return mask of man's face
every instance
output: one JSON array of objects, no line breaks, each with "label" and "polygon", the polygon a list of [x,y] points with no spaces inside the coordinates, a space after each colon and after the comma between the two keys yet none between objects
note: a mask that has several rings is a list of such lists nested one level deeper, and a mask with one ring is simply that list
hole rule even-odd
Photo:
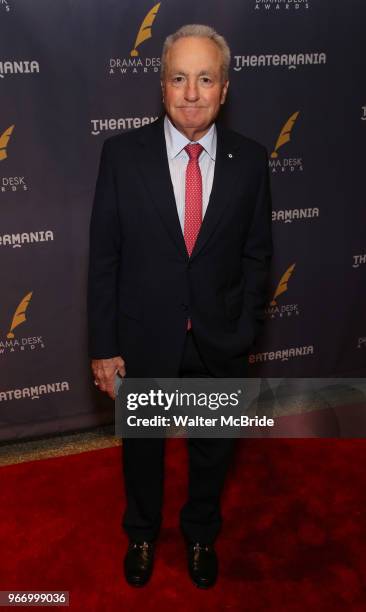
[{"label": "man's face", "polygon": [[222,55],[218,46],[211,39],[200,37],[184,37],[177,40],[169,49],[166,60],[166,71],[162,83],[163,95],[166,112],[177,129],[183,133],[191,140],[198,140],[206,133],[214,121],[220,109],[220,105],[224,103],[229,83],[228,81],[223,82],[221,74]]}]

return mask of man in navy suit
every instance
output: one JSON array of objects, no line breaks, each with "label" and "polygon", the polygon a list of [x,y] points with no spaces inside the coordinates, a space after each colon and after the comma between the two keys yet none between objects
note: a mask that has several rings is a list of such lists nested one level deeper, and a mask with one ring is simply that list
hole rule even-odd
[{"label": "man in navy suit", "polygon": [[[88,297],[90,355],[96,384],[113,398],[115,376],[147,377],[245,377],[248,351],[263,324],[267,280],[272,249],[271,232],[271,208],[267,152],[261,145],[214,122],[227,95],[230,52],[225,39],[208,26],[188,25],[167,38],[163,46],[161,78],[165,115],[151,125],[107,139],[103,147],[90,228],[90,255]],[[214,543],[221,525],[220,497],[232,449],[232,439],[192,439],[188,440],[189,458],[189,494],[180,516],[181,528],[187,543],[189,573],[195,585],[205,588],[212,586],[217,578],[218,566]],[[128,439],[123,440],[123,463],[127,505],[122,522],[130,541],[124,563],[126,580],[132,585],[143,586],[152,574],[155,546],[161,522],[163,484],[164,439]]]}]

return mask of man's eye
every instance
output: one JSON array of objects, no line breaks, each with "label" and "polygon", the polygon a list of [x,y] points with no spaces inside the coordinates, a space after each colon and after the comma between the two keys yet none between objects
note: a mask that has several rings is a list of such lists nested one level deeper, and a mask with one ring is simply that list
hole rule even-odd
[{"label": "man's eye", "polygon": [[175,76],[177,77],[173,77],[173,82],[178,83],[179,83],[183,82],[184,78],[183,76]]},{"label": "man's eye", "polygon": [[209,84],[213,81],[208,77],[201,77],[201,81],[205,84]]}]

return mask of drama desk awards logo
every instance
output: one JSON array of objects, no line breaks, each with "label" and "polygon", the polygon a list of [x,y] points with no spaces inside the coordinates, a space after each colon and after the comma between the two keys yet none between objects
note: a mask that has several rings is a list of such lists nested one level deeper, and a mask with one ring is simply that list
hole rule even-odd
[{"label": "drama desk awards logo", "polygon": [[6,12],[10,12],[10,0],[0,0],[0,8],[6,9],[5,10]]},{"label": "drama desk awards logo", "polygon": [[[273,150],[270,155],[269,164],[270,171],[274,174],[282,174],[298,172],[303,172],[304,168],[303,158],[296,155],[288,156],[282,155],[283,149],[289,143],[292,142],[292,133],[301,111],[295,111],[287,120],[280,131]],[[276,210],[272,210],[272,221],[291,223],[296,220],[304,220],[318,218],[320,214],[319,207],[314,206],[305,208],[293,208]]]},{"label": "drama desk awards logo", "polygon": [[0,354],[12,353],[21,351],[30,350],[41,349],[45,348],[44,342],[42,336],[21,336],[21,332],[18,328],[28,321],[27,314],[28,308],[32,298],[33,292],[28,292],[21,300],[16,308],[10,321],[9,327],[5,337],[0,338]]},{"label": "drama desk awards logo", "polygon": [[0,192],[5,193],[21,191],[27,191],[28,187],[24,176],[6,176],[2,175],[2,171],[7,166],[2,164],[9,158],[9,149],[14,138],[13,133],[16,125],[11,125],[2,132],[0,130]]},{"label": "drama desk awards logo", "polygon": [[7,156],[7,146],[15,126],[16,125],[12,125],[6,129],[0,136],[0,161],[6,160]]},{"label": "drama desk awards logo", "polygon": [[285,145],[291,141],[291,135],[296,122],[300,113],[299,110],[290,116],[283,126],[277,139],[274,149],[270,155],[269,166],[273,174],[275,173],[296,172],[303,171],[303,159],[297,156],[291,157],[285,157],[280,155],[278,151]]},{"label": "drama desk awards logo", "polygon": [[254,0],[254,4],[253,6],[254,10],[258,11],[260,10],[269,13],[277,13],[283,11],[294,12],[303,10],[307,10],[310,8],[310,4],[309,0]]},{"label": "drama desk awards logo", "polygon": [[267,316],[272,319],[277,318],[289,317],[293,315],[299,315],[300,311],[298,305],[293,303],[278,303],[278,298],[282,295],[288,291],[288,284],[294,272],[296,265],[294,262],[284,273],[281,277],[269,306],[267,307],[266,312]]},{"label": "drama desk awards logo", "polygon": [[160,68],[160,57],[141,57],[140,47],[144,42],[152,37],[152,27],[160,7],[161,3],[159,2],[152,7],[143,20],[136,37],[135,41],[128,57],[116,58],[111,58],[109,61],[109,75],[120,74],[139,73],[158,72]]}]

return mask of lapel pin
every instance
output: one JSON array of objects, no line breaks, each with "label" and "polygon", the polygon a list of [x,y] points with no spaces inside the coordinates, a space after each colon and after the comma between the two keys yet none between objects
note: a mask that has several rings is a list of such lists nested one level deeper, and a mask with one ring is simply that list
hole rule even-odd
[{"label": "lapel pin", "polygon": [[231,158],[233,158],[233,154],[232,153],[228,153],[228,157]]}]

